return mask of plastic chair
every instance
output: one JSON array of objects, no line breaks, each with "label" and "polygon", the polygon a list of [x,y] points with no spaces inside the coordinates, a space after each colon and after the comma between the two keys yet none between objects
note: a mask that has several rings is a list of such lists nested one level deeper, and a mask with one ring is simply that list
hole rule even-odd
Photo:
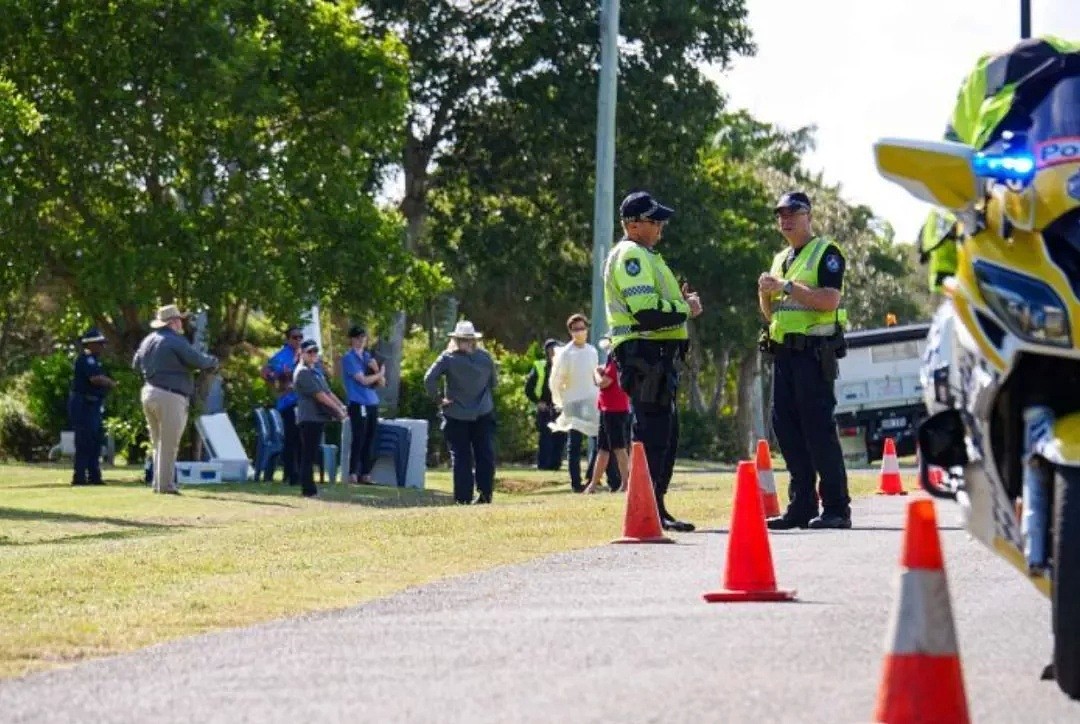
[{"label": "plastic chair", "polygon": [[384,424],[380,421],[377,427],[376,438],[376,457],[387,455],[391,456],[394,462],[396,481],[398,487],[404,487],[406,483],[411,440],[411,432],[407,428],[390,424]]},{"label": "plastic chair", "polygon": [[262,477],[263,481],[270,482],[272,478],[277,458],[280,454],[284,443],[274,432],[270,411],[262,407],[256,407],[254,411],[257,435],[255,458],[256,480]]}]

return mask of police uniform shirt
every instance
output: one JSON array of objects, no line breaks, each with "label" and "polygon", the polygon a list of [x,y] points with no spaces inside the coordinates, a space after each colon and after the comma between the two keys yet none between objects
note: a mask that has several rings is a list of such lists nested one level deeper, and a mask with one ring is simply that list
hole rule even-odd
[{"label": "police uniform shirt", "polygon": [[76,394],[101,399],[105,397],[107,388],[94,385],[90,380],[94,377],[107,374],[99,359],[88,352],[83,352],[77,357],[74,367],[74,381],[73,390]]},{"label": "police uniform shirt", "polygon": [[[818,282],[820,287],[841,290],[846,263],[844,258],[835,244],[830,243],[823,254],[818,267]],[[810,242],[797,249],[793,248],[789,250],[788,254],[783,263],[782,269],[785,274],[799,254],[810,246]]]}]

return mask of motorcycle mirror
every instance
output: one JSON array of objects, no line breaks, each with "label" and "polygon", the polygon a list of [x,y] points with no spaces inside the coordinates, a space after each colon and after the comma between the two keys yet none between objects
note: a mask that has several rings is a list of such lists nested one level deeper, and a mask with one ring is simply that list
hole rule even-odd
[{"label": "motorcycle mirror", "polygon": [[974,150],[965,144],[945,141],[936,142],[908,139],[886,138],[874,143],[874,152],[877,169],[883,177],[900,185],[918,199],[955,211],[962,211],[972,206],[980,197],[978,182],[972,163]]}]

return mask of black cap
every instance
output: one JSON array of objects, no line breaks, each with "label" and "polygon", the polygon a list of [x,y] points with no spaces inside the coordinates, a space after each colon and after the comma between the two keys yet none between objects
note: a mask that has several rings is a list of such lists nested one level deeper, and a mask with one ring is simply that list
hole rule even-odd
[{"label": "black cap", "polygon": [[559,342],[553,338],[549,338],[544,342],[543,347],[545,351],[550,348],[555,346],[559,346]]},{"label": "black cap", "polygon": [[796,209],[809,211],[811,208],[811,203],[809,197],[803,192],[796,191],[786,193],[781,196],[774,208],[774,212],[784,209]]},{"label": "black cap", "polygon": [[103,343],[106,342],[105,336],[101,334],[96,327],[90,327],[80,338],[80,342],[83,344],[87,344],[99,342]]},{"label": "black cap", "polygon": [[366,329],[363,326],[355,325],[350,327],[348,331],[348,336],[350,339],[363,336],[366,337],[367,335]]},{"label": "black cap", "polygon": [[319,348],[317,342],[311,339],[302,341],[300,348],[302,352],[313,351],[318,352]]},{"label": "black cap", "polygon": [[665,221],[673,215],[674,209],[663,205],[658,202],[646,191],[637,191],[626,196],[620,205],[620,216],[625,221],[639,221],[643,220],[660,221]]}]

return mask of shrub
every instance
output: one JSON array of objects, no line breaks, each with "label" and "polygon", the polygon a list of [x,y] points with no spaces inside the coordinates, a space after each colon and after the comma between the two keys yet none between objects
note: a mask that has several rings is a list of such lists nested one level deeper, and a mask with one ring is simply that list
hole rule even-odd
[{"label": "shrub", "polygon": [[26,462],[34,462],[44,460],[51,445],[57,441],[59,437],[51,437],[34,422],[27,408],[25,398],[14,392],[9,392],[0,396],[0,460],[12,460]]},{"label": "shrub", "polygon": [[67,417],[67,401],[73,373],[74,354],[64,351],[59,351],[45,357],[39,358],[32,363],[29,371],[22,376],[21,383],[15,385],[26,391],[26,408],[34,424],[55,440],[59,440],[59,432],[69,428]]}]

